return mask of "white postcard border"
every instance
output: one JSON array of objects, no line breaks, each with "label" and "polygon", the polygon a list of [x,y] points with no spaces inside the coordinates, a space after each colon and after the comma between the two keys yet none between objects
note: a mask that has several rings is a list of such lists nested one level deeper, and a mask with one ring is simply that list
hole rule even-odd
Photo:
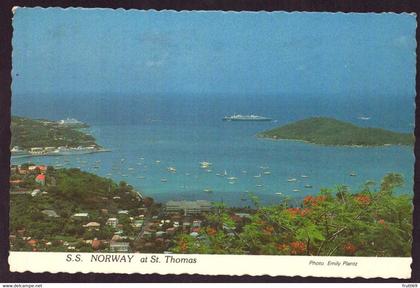
[{"label": "white postcard border", "polygon": [[63,272],[72,273],[112,273],[131,274],[135,273],[144,274],[156,273],[161,274],[191,274],[240,276],[244,275],[259,276],[265,275],[272,276],[303,276],[356,278],[354,277],[373,278],[377,277],[384,278],[395,278],[406,279],[411,277],[411,268],[412,258],[408,257],[349,257],[333,256],[329,257],[307,256],[280,256],[218,255],[178,254],[107,253],[75,253],[53,252],[22,252],[10,251],[9,259],[10,271],[15,272],[24,272],[28,271],[36,273],[48,272],[53,273]]}]

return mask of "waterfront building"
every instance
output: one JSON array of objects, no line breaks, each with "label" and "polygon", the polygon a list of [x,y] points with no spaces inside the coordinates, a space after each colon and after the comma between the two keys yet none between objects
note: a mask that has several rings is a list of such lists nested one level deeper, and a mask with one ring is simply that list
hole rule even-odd
[{"label": "waterfront building", "polygon": [[183,200],[185,201],[168,201],[165,206],[165,209],[167,213],[176,213],[180,211],[183,211],[184,216],[198,214],[206,212],[210,212],[212,208],[212,206],[210,202],[205,200],[187,201]]},{"label": "waterfront building", "polygon": [[32,147],[30,150],[30,154],[35,155],[42,155],[44,153],[44,149],[40,147]]},{"label": "waterfront building", "polygon": [[73,118],[69,118],[61,120],[60,121],[59,119],[58,124],[63,125],[80,125],[84,124],[84,123],[80,121]]}]

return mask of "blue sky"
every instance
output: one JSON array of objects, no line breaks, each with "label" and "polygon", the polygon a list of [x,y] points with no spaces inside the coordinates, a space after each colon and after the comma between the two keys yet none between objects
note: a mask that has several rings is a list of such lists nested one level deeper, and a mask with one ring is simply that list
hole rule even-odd
[{"label": "blue sky", "polygon": [[305,94],[330,95],[404,95],[414,98],[415,72],[415,16],[407,14],[282,13],[185,12],[90,9],[23,8],[17,10],[13,22],[13,80],[12,89],[14,97],[27,94],[68,95],[82,94],[177,95],[282,95]]}]

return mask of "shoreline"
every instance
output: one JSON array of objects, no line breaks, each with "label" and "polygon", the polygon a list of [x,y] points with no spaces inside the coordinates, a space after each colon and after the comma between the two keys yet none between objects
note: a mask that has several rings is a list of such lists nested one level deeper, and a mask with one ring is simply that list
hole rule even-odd
[{"label": "shoreline", "polygon": [[67,156],[80,155],[98,153],[106,152],[110,152],[113,150],[109,149],[98,149],[94,151],[84,152],[73,152],[63,153],[49,152],[41,154],[31,154],[19,155],[15,155],[11,154],[11,158],[22,158],[35,157],[54,156]]},{"label": "shoreline", "polygon": [[342,144],[344,145],[336,144],[337,145],[331,144],[325,144],[313,142],[311,142],[307,140],[296,139],[280,138],[275,138],[256,134],[256,138],[259,139],[275,141],[288,141],[301,142],[307,144],[315,145],[325,147],[334,147],[355,148],[380,148],[396,146],[401,147],[411,147],[414,145],[396,144],[390,144],[370,145],[352,145]]}]

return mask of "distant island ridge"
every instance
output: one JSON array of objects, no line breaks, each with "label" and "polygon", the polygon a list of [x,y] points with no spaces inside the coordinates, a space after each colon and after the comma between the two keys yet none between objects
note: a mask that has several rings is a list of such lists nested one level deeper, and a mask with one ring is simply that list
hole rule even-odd
[{"label": "distant island ridge", "polygon": [[386,130],[381,128],[363,127],[357,126],[353,124],[332,118],[324,117],[313,117],[295,122],[269,130],[258,133],[256,137],[267,138],[278,140],[293,140],[302,141],[314,144],[333,146],[377,146],[400,145],[414,145],[414,134],[397,132]]},{"label": "distant island ridge", "polygon": [[12,156],[31,156],[60,155],[81,154],[107,151],[97,144],[94,137],[80,130],[80,129],[89,127],[88,125],[75,119],[67,119],[58,121],[54,121],[43,119],[32,119],[16,116],[11,116],[11,150]]}]

